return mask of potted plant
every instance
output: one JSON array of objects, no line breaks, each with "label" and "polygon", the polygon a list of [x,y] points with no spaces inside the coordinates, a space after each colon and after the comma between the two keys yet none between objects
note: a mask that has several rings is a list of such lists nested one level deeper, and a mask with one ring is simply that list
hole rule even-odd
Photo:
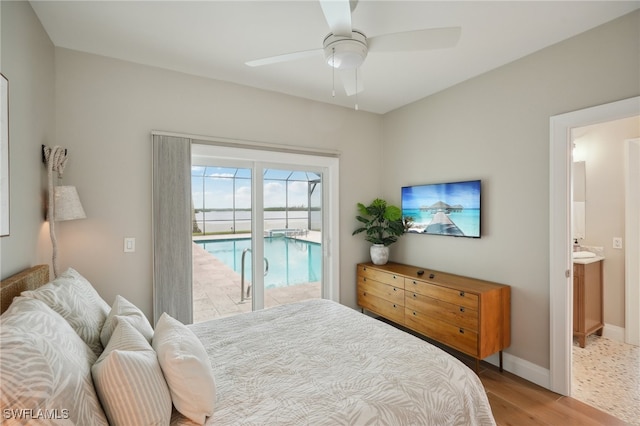
[{"label": "potted plant", "polygon": [[371,259],[374,264],[382,265],[387,263],[389,255],[389,245],[397,241],[398,237],[403,235],[405,228],[402,218],[402,212],[400,208],[394,205],[390,205],[384,200],[377,198],[367,206],[361,203],[357,204],[359,214],[355,217],[362,225],[351,234],[354,235],[364,232],[366,233],[365,240],[373,244],[370,249]]}]

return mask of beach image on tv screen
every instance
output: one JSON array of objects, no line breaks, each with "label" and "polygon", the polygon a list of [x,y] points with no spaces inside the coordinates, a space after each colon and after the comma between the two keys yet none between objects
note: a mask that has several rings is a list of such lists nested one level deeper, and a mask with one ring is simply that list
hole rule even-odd
[{"label": "beach image on tv screen", "polygon": [[480,238],[480,180],[472,181],[449,183],[408,186],[402,188],[402,213],[407,227],[405,232],[414,233],[445,235]]}]

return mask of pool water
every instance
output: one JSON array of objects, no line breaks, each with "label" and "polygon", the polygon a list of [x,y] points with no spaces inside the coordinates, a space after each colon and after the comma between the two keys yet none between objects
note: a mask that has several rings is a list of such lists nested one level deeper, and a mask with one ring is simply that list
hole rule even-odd
[{"label": "pool water", "polygon": [[[265,288],[284,287],[299,284],[320,281],[322,268],[322,256],[320,244],[280,236],[265,238],[264,253],[269,265],[269,272],[264,278]],[[243,250],[251,247],[251,241],[248,237],[241,239],[235,239],[196,241],[202,247],[240,275],[241,273],[241,259]],[[245,282],[251,282],[251,251],[245,255]]]}]

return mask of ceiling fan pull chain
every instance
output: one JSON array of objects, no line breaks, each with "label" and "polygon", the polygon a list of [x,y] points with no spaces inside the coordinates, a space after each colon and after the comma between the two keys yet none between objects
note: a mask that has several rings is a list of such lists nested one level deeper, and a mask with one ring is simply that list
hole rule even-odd
[{"label": "ceiling fan pull chain", "polygon": [[335,65],[335,48],[332,48],[332,98],[333,96],[335,99],[335,68],[333,65],[334,63]]},{"label": "ceiling fan pull chain", "polygon": [[359,108],[358,107],[358,68],[355,68],[355,84],[356,90],[355,97],[356,95],[355,104],[355,108],[356,112]]}]

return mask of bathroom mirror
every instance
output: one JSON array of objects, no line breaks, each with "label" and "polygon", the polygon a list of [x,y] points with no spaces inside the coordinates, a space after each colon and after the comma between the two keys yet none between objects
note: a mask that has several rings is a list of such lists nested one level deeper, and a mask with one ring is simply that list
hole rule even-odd
[{"label": "bathroom mirror", "polygon": [[586,190],[585,163],[583,160],[579,162],[573,162],[572,173],[573,199],[572,230],[572,238],[585,239],[585,224]]},{"label": "bathroom mirror", "polygon": [[573,162],[573,202],[586,202],[586,184],[585,161]]}]

